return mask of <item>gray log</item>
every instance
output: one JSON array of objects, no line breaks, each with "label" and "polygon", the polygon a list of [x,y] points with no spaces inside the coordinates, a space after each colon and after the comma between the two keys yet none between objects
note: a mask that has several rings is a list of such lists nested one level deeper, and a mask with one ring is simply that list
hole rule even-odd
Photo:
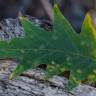
[{"label": "gray log", "polygon": [[96,89],[90,86],[86,85],[81,85],[76,88],[73,89],[73,91],[69,92],[66,91],[65,88],[66,85],[68,80],[66,78],[58,76],[55,76],[47,81],[44,81],[43,78],[44,71],[42,69],[36,68],[38,69],[33,69],[29,70],[21,75],[21,76],[16,77],[14,80],[9,80],[8,78],[10,73],[16,64],[15,62],[7,60],[8,61],[2,61],[0,64],[0,71],[1,69],[0,74],[1,72],[0,77],[0,96],[96,96]]}]

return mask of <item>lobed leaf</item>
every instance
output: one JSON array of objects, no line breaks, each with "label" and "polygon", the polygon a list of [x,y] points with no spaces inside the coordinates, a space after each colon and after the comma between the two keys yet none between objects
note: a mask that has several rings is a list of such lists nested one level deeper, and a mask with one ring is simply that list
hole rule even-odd
[{"label": "lobed leaf", "polygon": [[[27,46],[27,51],[25,51],[25,57],[23,61],[25,62],[20,64],[19,63],[12,75],[13,76],[14,76],[30,68],[32,68],[37,66],[40,64],[47,64],[47,68],[45,74],[45,78],[49,79],[48,78],[61,73],[62,72],[67,71],[65,70],[70,71],[69,83],[68,84],[67,88],[70,89],[71,89],[81,83],[81,81],[85,80],[87,78],[95,79],[95,75],[96,75],[94,72],[96,72],[95,52],[96,48],[95,49],[96,35],[95,28],[93,27],[90,15],[89,12],[86,16],[84,22],[82,26],[81,33],[79,34],[77,34],[70,24],[66,19],[61,13],[58,8],[56,4],[54,7],[54,24],[52,32],[47,32],[37,27],[25,18],[24,17],[21,21],[24,29],[25,29],[27,39],[26,40],[26,44],[27,42],[31,43],[28,45],[24,44]],[[28,50],[28,55],[27,53]]]},{"label": "lobed leaf", "polygon": [[55,75],[57,75],[65,71],[70,71],[70,75],[68,85],[67,87],[69,90],[81,83],[81,82],[87,78],[88,78],[91,80],[96,80],[96,31],[92,23],[90,13],[87,14],[85,18],[84,22],[82,26],[81,33],[79,34],[77,34],[70,24],[66,19],[61,13],[59,10],[57,5],[55,3],[54,8],[54,24],[52,32],[47,32],[47,31],[35,26],[34,24],[25,18],[22,18],[20,19],[23,27],[25,31],[26,36],[24,38],[16,39],[13,40],[9,43],[4,42],[0,42],[0,57],[3,58],[11,57],[17,59],[19,63],[16,67],[13,72],[10,76],[10,78],[12,78],[31,68],[34,68],[38,66],[38,65],[45,64],[47,65],[47,68],[45,72],[45,78],[47,78],[47,79]]}]

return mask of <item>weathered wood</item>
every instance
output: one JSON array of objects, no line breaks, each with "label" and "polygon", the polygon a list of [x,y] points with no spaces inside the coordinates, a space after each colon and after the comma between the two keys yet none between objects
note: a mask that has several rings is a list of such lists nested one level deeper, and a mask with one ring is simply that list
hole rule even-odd
[{"label": "weathered wood", "polygon": [[0,40],[6,41],[9,42],[14,38],[20,38],[24,37],[25,33],[24,35],[24,31],[22,27],[21,27],[19,22],[18,19],[13,19],[9,18],[9,19],[0,20]]},{"label": "weathered wood", "polygon": [[9,60],[5,61],[2,61],[0,65],[1,74],[0,77],[0,96],[96,96],[96,89],[87,85],[81,85],[73,90],[72,92],[68,92],[65,90],[65,86],[66,86],[68,80],[66,78],[58,76],[54,76],[54,77],[47,81],[44,81],[43,78],[44,71],[42,69],[36,68],[38,69],[33,69],[32,71],[32,69],[24,73],[20,76],[17,77],[13,80],[9,80],[8,77],[10,73],[16,64],[16,63],[12,61],[8,61]]}]

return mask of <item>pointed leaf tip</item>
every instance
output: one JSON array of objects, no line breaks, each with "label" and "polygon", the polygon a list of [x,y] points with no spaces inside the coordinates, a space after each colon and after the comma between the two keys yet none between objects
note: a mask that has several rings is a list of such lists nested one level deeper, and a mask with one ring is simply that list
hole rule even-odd
[{"label": "pointed leaf tip", "polygon": [[9,77],[9,80],[12,80],[14,76],[12,72]]},{"label": "pointed leaf tip", "polygon": [[22,21],[26,18],[22,16],[19,16],[19,20]]},{"label": "pointed leaf tip", "polygon": [[18,18],[21,20],[24,18],[21,16]]},{"label": "pointed leaf tip", "polygon": [[[95,18],[92,13],[90,12],[87,13],[85,21],[86,20],[86,22],[89,21],[89,24],[93,31],[95,31],[96,34],[96,28],[95,28]],[[87,20],[86,19],[87,19]],[[87,25],[88,26],[88,25]]]},{"label": "pointed leaf tip", "polygon": [[58,5],[56,4],[54,4],[54,12],[57,13],[58,11]]},{"label": "pointed leaf tip", "polygon": [[[96,28],[94,24],[95,21],[93,21],[94,20],[94,17],[92,18],[92,13],[88,12],[85,17],[84,22],[83,22],[82,28],[81,28],[81,34],[82,34],[82,36],[85,36],[85,35],[92,36],[91,38],[93,38],[94,40],[96,40]],[[86,34],[84,35],[84,34]],[[91,34],[89,35],[89,34]],[[91,40],[90,40],[91,41]]]}]

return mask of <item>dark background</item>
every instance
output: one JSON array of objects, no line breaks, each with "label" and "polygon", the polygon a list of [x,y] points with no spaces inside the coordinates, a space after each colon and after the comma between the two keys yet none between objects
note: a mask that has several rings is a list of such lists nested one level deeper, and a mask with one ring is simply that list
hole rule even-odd
[{"label": "dark background", "polygon": [[[17,18],[19,13],[23,13],[21,14],[25,15],[27,14],[40,19],[45,19],[52,20],[53,16],[52,18],[52,8],[54,4],[54,0],[0,0],[0,19],[9,18]],[[60,9],[64,15],[71,23],[75,29],[79,31],[81,27],[84,17],[87,11],[90,10],[94,9],[95,11],[95,4],[96,4],[95,2],[96,0],[55,0],[55,2],[57,2],[60,8]]]}]

